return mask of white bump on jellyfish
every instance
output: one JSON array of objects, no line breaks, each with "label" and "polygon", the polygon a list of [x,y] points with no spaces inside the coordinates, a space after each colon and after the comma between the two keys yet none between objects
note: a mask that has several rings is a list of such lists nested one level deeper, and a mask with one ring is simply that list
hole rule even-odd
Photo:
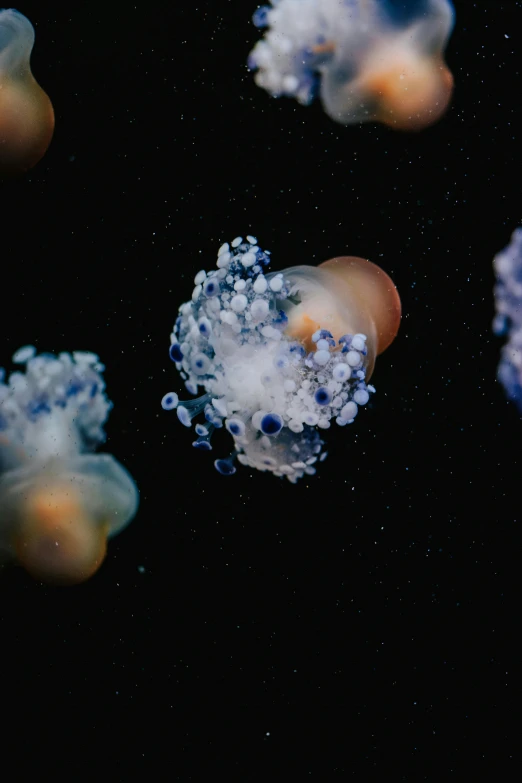
[{"label": "white bump on jellyfish", "polygon": [[255,254],[251,252],[242,255],[241,260],[242,265],[247,268],[251,267],[255,264],[256,258]]},{"label": "white bump on jellyfish", "polygon": [[227,251],[227,252],[222,253],[218,258],[217,265],[219,269],[226,269],[231,259],[231,253]]},{"label": "white bump on jellyfish", "polygon": [[252,417],[252,423],[253,427],[257,430],[261,430],[261,422],[265,415],[266,415],[266,411],[262,410],[258,410]]},{"label": "white bump on jellyfish", "polygon": [[346,355],[346,362],[352,367],[357,367],[361,364],[360,353],[357,351],[350,350]]},{"label": "white bump on jellyfish", "polygon": [[316,364],[320,366],[324,366],[328,363],[330,359],[330,355],[329,351],[321,350],[317,350],[313,357]]},{"label": "white bump on jellyfish", "polygon": [[335,121],[347,124],[378,120],[399,129],[417,129],[433,123],[444,113],[451,96],[453,79],[443,59],[443,53],[454,24],[454,12],[450,0],[415,0],[400,10],[384,0],[271,0],[271,5],[255,12],[254,21],[258,26],[267,28],[264,39],[258,42],[250,54],[248,62],[249,69],[256,70],[255,82],[274,97],[286,95],[307,106],[318,92],[328,115]]},{"label": "white bump on jellyfish", "polygon": [[172,410],[176,408],[179,402],[179,398],[177,394],[173,392],[168,392],[170,393],[165,394],[161,401],[161,405],[164,410]]},{"label": "white bump on jellyfish", "polygon": [[332,375],[335,381],[342,382],[351,377],[351,368],[345,363],[341,362],[335,366],[332,372]]},{"label": "white bump on jellyfish", "polygon": [[212,404],[217,413],[221,415],[222,417],[226,417],[228,414],[226,401],[221,398],[212,398]]},{"label": "white bump on jellyfish", "polygon": [[264,319],[268,315],[269,309],[269,304],[266,300],[262,299],[255,299],[252,303],[250,308],[250,312],[252,316],[255,320],[260,321]]},{"label": "white bump on jellyfish", "polygon": [[283,276],[279,274],[270,280],[269,286],[271,291],[276,292],[282,291],[283,283]]},{"label": "white bump on jellyfish", "polygon": [[210,371],[211,367],[211,363],[209,358],[203,353],[197,353],[192,356],[191,361],[191,367],[192,371],[197,375],[205,375]]},{"label": "white bump on jellyfish", "polygon": [[24,364],[30,359],[34,357],[36,353],[36,347],[29,345],[23,347],[16,351],[12,358],[12,362],[15,364]]},{"label": "white bump on jellyfish", "polygon": [[359,405],[364,405],[368,402],[369,398],[369,393],[365,389],[361,389],[354,392],[353,398],[355,403]]},{"label": "white bump on jellyfish", "polygon": [[352,421],[358,413],[358,408],[356,402],[350,401],[343,407],[340,413],[342,419],[348,422]]},{"label": "white bump on jellyfish", "polygon": [[230,247],[228,243],[225,243],[221,245],[218,251],[218,258],[225,253],[226,253],[229,251],[229,247]]},{"label": "white bump on jellyfish", "polygon": [[261,273],[256,279],[253,285],[253,289],[256,294],[262,294],[266,292],[268,285],[265,277]]},{"label": "white bump on jellyfish", "polygon": [[206,270],[202,270],[197,273],[197,274],[194,279],[194,282],[196,286],[202,284],[206,278]]},{"label": "white bump on jellyfish", "polygon": [[353,349],[360,352],[365,350],[366,340],[366,335],[356,334],[352,339],[351,344]]},{"label": "white bump on jellyfish", "polygon": [[230,243],[232,248],[235,249],[242,243],[242,239],[241,237],[237,237]]},{"label": "white bump on jellyfish", "polygon": [[186,427],[191,427],[191,418],[189,412],[186,407],[182,405],[177,405],[177,416],[180,422]]},{"label": "white bump on jellyfish", "polygon": [[235,313],[241,313],[247,308],[248,300],[246,296],[242,294],[238,294],[233,297],[230,304]]},{"label": "white bump on jellyfish", "polygon": [[203,316],[198,321],[198,325],[200,333],[205,337],[209,337],[212,332],[212,325],[209,319]]}]

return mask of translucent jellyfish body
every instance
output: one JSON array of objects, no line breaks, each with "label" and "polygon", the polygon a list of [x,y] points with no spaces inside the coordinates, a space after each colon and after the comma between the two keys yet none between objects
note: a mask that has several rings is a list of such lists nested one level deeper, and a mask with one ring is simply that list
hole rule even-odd
[{"label": "translucent jellyfish body", "polygon": [[35,578],[54,583],[77,583],[89,578],[100,566],[105,556],[107,538],[121,531],[135,514],[138,504],[137,489],[130,475],[111,455],[91,453],[106,439],[103,428],[111,405],[104,392],[103,369],[96,355],[84,352],[36,355],[33,347],[25,347],[16,353],[12,361],[25,366],[25,372],[14,371],[5,382],[3,369],[0,378],[0,561],[19,561]]},{"label": "translucent jellyfish body", "polygon": [[498,370],[498,379],[503,384],[508,398],[518,403],[522,412],[522,228],[518,228],[512,235],[510,244],[495,256],[494,265],[497,281],[494,291],[496,314],[493,324],[493,329],[496,334],[506,336],[507,340],[502,349]]},{"label": "translucent jellyfish body", "polygon": [[315,474],[315,464],[326,456],[320,433],[336,422],[340,427],[350,424],[375,390],[368,382],[378,353],[384,350],[396,336],[400,320],[400,301],[394,284],[383,271],[369,261],[353,257],[334,258],[317,267],[299,266],[268,274],[269,253],[260,249],[254,237],[248,236],[244,242],[240,237],[219,249],[216,271],[197,273],[191,300],[181,306],[171,337],[170,355],[191,394],[196,395],[201,385],[205,393],[197,399],[181,402],[174,391],[163,396],[163,409],[176,410],[179,421],[189,428],[197,414],[203,414],[205,423],[197,422],[195,447],[204,451],[212,450],[210,439],[214,430],[224,427],[234,440],[234,452],[230,458],[215,460],[215,467],[223,474],[235,473],[234,458],[245,465],[296,481],[302,476]]},{"label": "translucent jellyfish body", "polygon": [[0,10],[0,175],[11,175],[27,170],[39,161],[49,146],[54,131],[54,112],[48,96],[36,82],[30,69],[30,59],[35,37],[33,26],[27,18],[14,9]]},{"label": "translucent jellyfish body", "polygon": [[454,22],[454,13],[450,0],[310,0],[271,0],[271,6],[260,7],[254,16],[254,24],[267,28],[264,38],[256,44],[250,55],[249,68],[256,71],[256,83],[275,97],[290,96],[307,106],[319,91],[326,113],[334,120],[344,124],[378,121],[397,129],[414,130],[428,126],[441,117],[449,103],[453,87],[453,77],[442,59]]}]

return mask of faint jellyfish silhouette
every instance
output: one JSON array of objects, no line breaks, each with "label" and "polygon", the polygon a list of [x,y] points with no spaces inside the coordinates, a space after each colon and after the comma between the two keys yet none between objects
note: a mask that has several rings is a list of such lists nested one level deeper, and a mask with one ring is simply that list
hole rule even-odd
[{"label": "faint jellyfish silhouette", "polygon": [[507,340],[502,349],[500,361],[498,366],[497,377],[504,387],[507,397],[518,404],[522,412],[522,228],[517,228],[512,235],[510,244],[496,255],[494,261],[494,268],[497,280],[494,291],[496,313],[493,323],[493,331],[498,335],[507,336]]},{"label": "faint jellyfish silhouette", "polygon": [[91,453],[106,439],[103,427],[112,406],[104,393],[103,368],[96,355],[84,352],[35,355],[35,349],[28,346],[19,350],[12,359],[16,364],[26,364],[26,372],[13,372],[5,383],[3,369],[0,381],[0,561],[19,561],[34,578],[54,583],[77,583],[86,580],[99,568],[106,554],[107,539],[121,531],[137,512],[138,492],[130,475],[111,455]]},{"label": "faint jellyfish silhouette", "polygon": [[52,105],[47,95],[34,79],[30,66],[30,58],[35,36],[33,26],[27,18],[14,9],[0,10],[0,176],[10,176],[30,169],[42,158],[50,143],[54,128],[54,114]]},{"label": "faint jellyfish silhouette", "polygon": [[398,292],[387,274],[371,262],[355,257],[336,257],[316,267],[296,266],[277,273],[264,274],[270,254],[260,249],[251,235],[244,241],[239,237],[219,249],[216,271],[197,273],[191,301],[181,305],[171,338],[170,354],[190,394],[196,395],[201,385],[206,392],[196,400],[180,401],[175,391],[165,395],[161,405],[166,411],[175,409],[182,424],[190,428],[193,418],[203,412],[206,424],[196,423],[196,449],[212,451],[210,440],[213,431],[224,426],[233,438],[235,450],[230,458],[216,460],[214,465],[222,475],[235,473],[234,460],[262,471],[268,471],[296,482],[301,476],[315,473],[315,463],[325,457],[320,431],[328,429],[333,419],[340,427],[353,422],[360,406],[366,405],[375,388],[367,383],[373,371],[376,356],[392,342],[399,328],[401,308]]},{"label": "faint jellyfish silhouette", "polygon": [[378,121],[400,130],[419,130],[436,122],[447,109],[453,89],[453,78],[443,59],[443,53],[454,24],[454,12],[450,0],[409,0],[405,3],[392,0],[271,0],[272,5],[259,8],[254,16],[256,26],[268,28],[263,39],[252,50],[248,63],[251,70],[256,70],[256,83],[274,97],[290,96],[307,106],[318,92],[326,112],[335,121],[345,124]]}]

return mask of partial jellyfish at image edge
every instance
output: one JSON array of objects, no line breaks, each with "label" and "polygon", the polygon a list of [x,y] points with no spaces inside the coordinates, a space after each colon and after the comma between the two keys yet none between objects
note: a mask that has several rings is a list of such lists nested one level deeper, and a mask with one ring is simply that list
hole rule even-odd
[{"label": "partial jellyfish at image edge", "polygon": [[105,558],[108,539],[121,531],[135,515],[139,501],[136,485],[127,470],[109,454],[94,454],[95,450],[105,441],[104,425],[112,405],[105,393],[104,368],[95,354],[82,352],[37,355],[33,346],[24,346],[13,357],[13,363],[25,369],[12,372],[7,379],[0,370],[0,563],[20,563],[35,579],[57,584],[72,584],[84,581],[96,572]]}]

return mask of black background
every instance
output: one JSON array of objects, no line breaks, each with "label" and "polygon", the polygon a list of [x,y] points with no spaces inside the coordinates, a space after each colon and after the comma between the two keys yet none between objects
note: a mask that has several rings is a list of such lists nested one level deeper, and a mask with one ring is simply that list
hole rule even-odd
[{"label": "black background", "polygon": [[[436,762],[447,775],[467,763],[513,764],[513,670],[518,661],[519,595],[520,415],[495,378],[501,341],[491,335],[493,258],[521,222],[522,140],[520,45],[522,10],[517,2],[456,2],[457,23],[446,54],[457,85],[451,109],[439,124],[418,134],[400,134],[378,125],[346,127],[330,122],[318,103],[304,109],[291,100],[274,100],[255,85],[244,63],[260,32],[249,21],[256,4],[244,0],[149,4],[136,1],[126,5],[20,3],[37,30],[32,70],[53,101],[57,119],[54,139],[45,157],[28,175],[1,187],[2,361],[27,342],[44,351],[93,350],[105,361],[108,392],[114,403],[105,447],[129,468],[141,489],[141,508],[134,522],[112,542],[103,569],[87,584],[68,589],[38,585],[17,568],[0,575],[0,648],[6,676],[5,707],[33,760],[33,726],[57,733],[46,752],[44,771],[70,751],[78,772],[88,758],[121,781],[149,774],[165,752],[171,763],[158,777],[199,781],[204,760],[245,780],[256,780],[260,765],[281,772],[276,755],[282,750],[295,780],[396,771],[409,780],[427,779]],[[249,232],[271,251],[275,269],[344,254],[367,256],[390,273],[402,297],[403,319],[397,342],[376,362],[374,400],[350,428],[328,432],[329,455],[315,477],[292,484],[241,467],[231,479],[217,475],[210,457],[191,449],[192,435],[159,406],[164,392],[182,389],[168,355],[169,335],[179,304],[189,298],[197,270],[213,267],[219,244]],[[61,742],[65,722],[83,743],[82,723],[94,732],[88,753]],[[230,441],[216,439],[214,457],[228,454]],[[231,746],[234,766],[227,767],[220,756]],[[320,753],[316,742],[326,732],[329,751]]]}]

